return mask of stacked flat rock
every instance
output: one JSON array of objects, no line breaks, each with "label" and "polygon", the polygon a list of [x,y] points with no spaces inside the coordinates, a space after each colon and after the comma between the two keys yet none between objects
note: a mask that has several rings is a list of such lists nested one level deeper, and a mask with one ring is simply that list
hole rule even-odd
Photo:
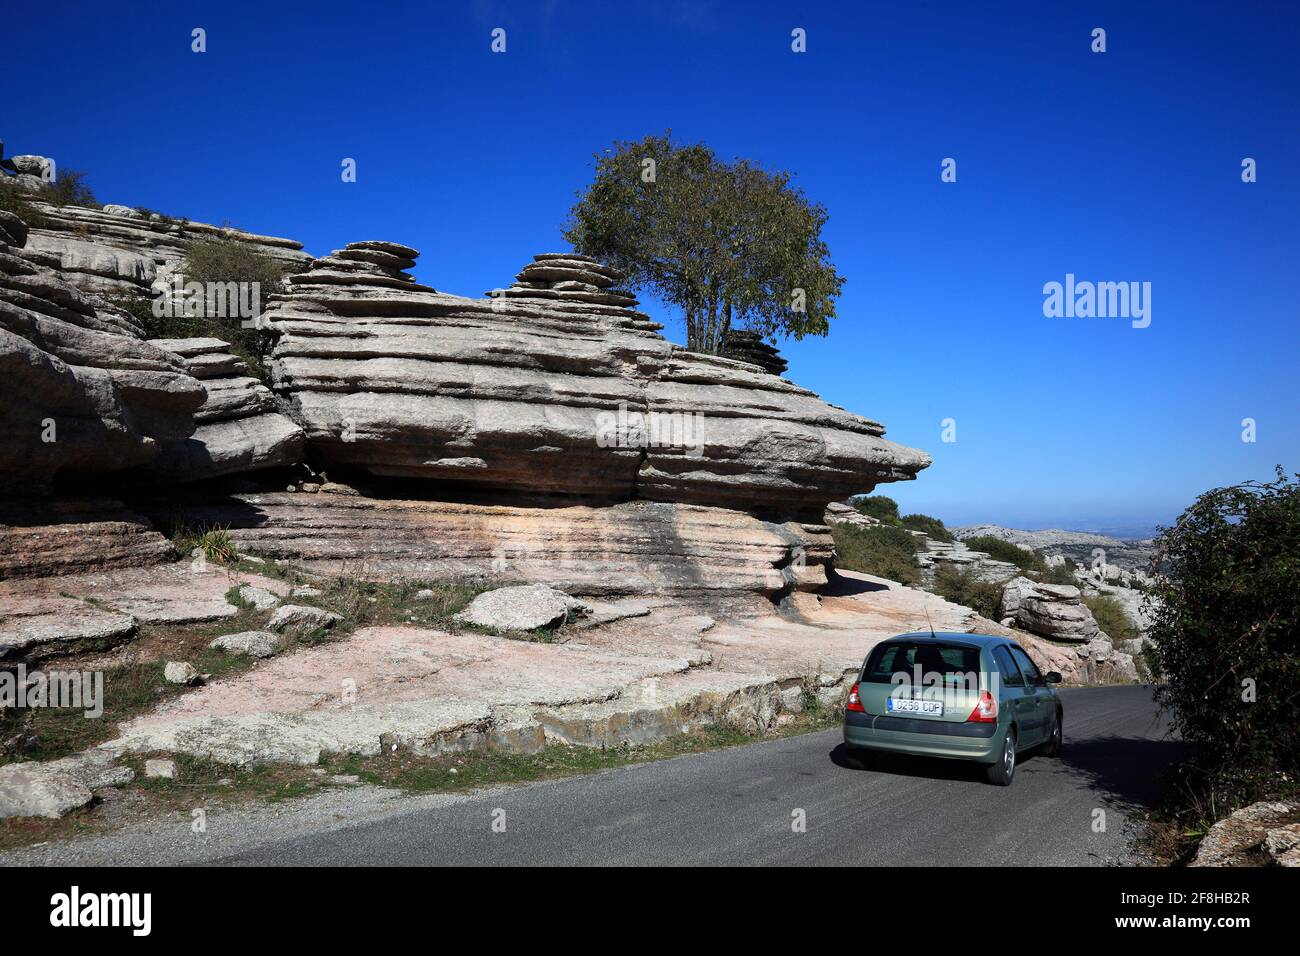
[{"label": "stacked flat rock", "polygon": [[[121,311],[101,307],[46,266],[16,254],[20,250],[0,243],[0,448],[0,490],[36,494],[57,476],[91,476],[149,464],[156,457],[160,441],[187,437],[194,431],[193,413],[204,401],[205,388],[190,375],[179,358],[138,338],[138,327]],[[13,238],[12,223],[4,229]]]},{"label": "stacked flat rock", "polygon": [[589,499],[649,499],[820,518],[825,502],[868,491],[880,482],[910,479],[931,460],[923,452],[887,441],[883,425],[822,402],[815,394],[747,363],[683,350],[658,334],[659,326],[630,305],[631,297],[612,291],[622,276],[597,262],[567,254],[539,255],[521,271],[515,285],[488,299],[470,299],[434,291],[402,278],[398,262],[370,254],[387,253],[413,264],[415,249],[368,241],[351,245],[291,280],[287,294],[272,297],[265,316],[279,336],[270,361],[274,387],[296,404],[309,450],[326,464],[350,467],[385,477],[410,478],[508,495],[554,494]]},{"label": "stacked flat rock", "polygon": [[725,357],[756,365],[771,374],[781,375],[788,369],[788,362],[782,358],[775,347],[763,341],[760,333],[749,330],[732,329],[726,333],[719,353]]},{"label": "stacked flat rock", "polygon": [[407,270],[414,268],[419,252],[409,246],[383,241],[362,241],[348,244],[344,249],[331,251],[330,255],[311,261],[308,272],[288,277],[291,286],[323,285],[338,285],[403,289],[430,292],[436,291],[430,287],[417,284]]},{"label": "stacked flat rock", "polygon": [[528,299],[555,299],[573,302],[631,308],[638,306],[638,300],[628,292],[615,288],[625,278],[623,273],[592,258],[572,253],[544,253],[538,255],[517,274],[515,283],[508,288],[491,290],[487,295],[493,297]]},{"label": "stacked flat rock", "polygon": [[193,415],[197,426],[190,438],[163,442],[158,459],[151,465],[150,472],[178,481],[189,481],[294,464],[303,460],[303,432],[292,420],[278,410],[274,394],[251,375],[245,362],[229,351],[229,344],[217,338],[151,339],[150,344],[179,356],[191,375],[203,382],[208,398]]}]

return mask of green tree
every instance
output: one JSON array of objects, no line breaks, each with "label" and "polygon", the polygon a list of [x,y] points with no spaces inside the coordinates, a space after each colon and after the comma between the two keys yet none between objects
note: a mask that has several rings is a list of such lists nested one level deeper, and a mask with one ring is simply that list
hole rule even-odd
[{"label": "green tree", "polygon": [[1214,489],[1202,495],[1156,543],[1161,572],[1154,589],[1158,599],[1148,637],[1154,643],[1153,663],[1158,678],[1157,699],[1169,710],[1180,736],[1199,747],[1199,756],[1185,777],[1187,795],[1200,815],[1212,819],[1245,802],[1295,787],[1300,758],[1300,724],[1295,720],[1300,687],[1300,475],[1288,477],[1279,466],[1275,481]]},{"label": "green tree", "polygon": [[844,279],[836,272],[820,234],[828,216],[823,206],[810,202],[786,172],[769,172],[747,160],[720,161],[706,145],[676,145],[667,134],[620,142],[595,157],[595,179],[568,214],[564,235],[579,253],[596,257],[627,273],[630,287],[650,292],[683,311],[689,349],[717,353],[729,329],[749,328],[766,337],[826,335]]}]

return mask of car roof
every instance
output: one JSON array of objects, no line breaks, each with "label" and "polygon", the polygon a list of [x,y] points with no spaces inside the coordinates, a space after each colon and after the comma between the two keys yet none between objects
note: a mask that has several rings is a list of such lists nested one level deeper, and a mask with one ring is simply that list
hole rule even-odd
[{"label": "car roof", "polygon": [[887,639],[884,643],[896,641],[916,641],[961,644],[976,647],[990,647],[1005,643],[1010,644],[1016,643],[1012,639],[1002,636],[960,632],[910,632]]}]

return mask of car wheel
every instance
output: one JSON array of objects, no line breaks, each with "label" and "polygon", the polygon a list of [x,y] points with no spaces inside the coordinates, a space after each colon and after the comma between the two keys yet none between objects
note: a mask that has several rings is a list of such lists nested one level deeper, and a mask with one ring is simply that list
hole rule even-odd
[{"label": "car wheel", "polygon": [[1017,740],[1014,728],[1008,730],[1000,759],[995,763],[989,766],[986,771],[986,777],[989,783],[1000,786],[1009,786],[1013,779],[1016,766],[1016,744]]},{"label": "car wheel", "polygon": [[1050,735],[1043,749],[1044,755],[1050,757],[1056,757],[1060,755],[1063,735],[1061,714],[1058,712],[1055,717]]},{"label": "car wheel", "polygon": [[846,754],[847,762],[853,767],[860,770],[865,770],[870,769],[873,753],[869,750],[865,748],[846,746]]}]

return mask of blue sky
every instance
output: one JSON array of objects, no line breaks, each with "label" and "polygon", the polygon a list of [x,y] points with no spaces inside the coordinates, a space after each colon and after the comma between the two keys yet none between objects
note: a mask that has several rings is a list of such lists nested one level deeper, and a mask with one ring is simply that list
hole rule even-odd
[{"label": "blue sky", "polygon": [[[1294,3],[933,3],[176,3],[28,5],[6,17],[0,44],[11,85],[0,122],[8,153],[41,153],[87,172],[99,198],[297,239],[318,254],[359,239],[395,239],[423,250],[417,277],[441,289],[471,296],[507,282],[532,253],[564,248],[558,231],[575,193],[590,180],[592,155],[613,141],[671,129],[678,138],[786,170],[831,213],[825,237],[846,284],[829,338],[784,343],[791,379],[888,426],[890,438],[931,451],[935,464],[914,483],[881,487],[904,507],[960,522],[1124,528],[1170,521],[1200,490],[1300,467],[1297,403],[1300,223],[1300,16]],[[1090,280],[1151,282],[1152,325],[1134,330],[1125,319],[1044,318],[1042,285],[1071,273]],[[1090,52],[1092,28],[1107,29],[1107,53]],[[942,158],[957,159],[957,183],[940,182]],[[1242,158],[1258,161],[1258,183],[1241,182]],[[192,28],[207,30],[207,53],[190,52]],[[341,182],[342,158],[357,159],[358,182]],[[490,52],[492,28],[506,29],[507,53]],[[790,51],[792,28],[807,30],[807,53]],[[1244,417],[1257,420],[1257,442],[1240,441]],[[955,418],[957,442],[941,442],[943,419]]]}]

